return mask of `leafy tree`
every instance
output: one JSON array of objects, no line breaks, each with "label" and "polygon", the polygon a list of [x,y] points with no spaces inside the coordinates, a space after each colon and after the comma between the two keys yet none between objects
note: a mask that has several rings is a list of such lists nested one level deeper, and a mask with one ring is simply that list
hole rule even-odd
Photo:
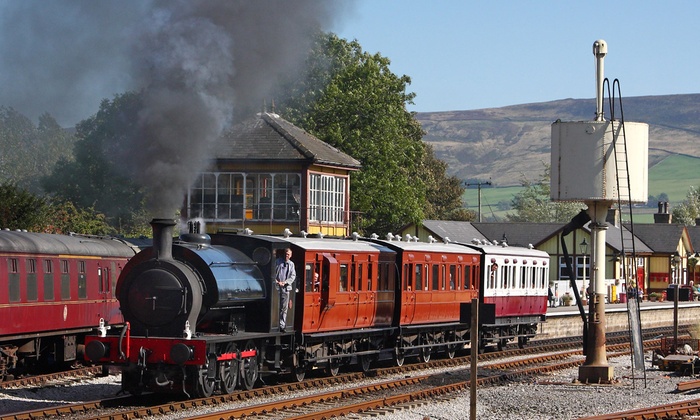
[{"label": "leafy tree", "polygon": [[383,233],[394,231],[408,222],[418,222],[426,216],[445,217],[449,215],[466,216],[458,211],[461,206],[461,192],[459,183],[444,177],[444,168],[437,165],[432,153],[422,141],[423,132],[414,115],[406,110],[406,105],[411,104],[415,94],[406,92],[410,77],[394,75],[389,68],[390,60],[380,55],[363,52],[358,42],[341,39],[333,34],[321,34],[316,40],[307,60],[305,71],[297,78],[287,83],[279,109],[285,118],[360,161],[364,168],[352,177],[351,188],[351,209],[361,215],[353,219],[353,229],[363,233]]},{"label": "leafy tree", "polygon": [[55,201],[38,196],[12,183],[2,183],[0,187],[0,228],[21,229],[36,232],[66,234],[73,232],[86,234],[103,235],[114,233],[114,229],[107,224],[104,215],[97,212],[92,208],[88,209],[77,208],[73,203],[65,201]]},{"label": "leafy tree", "polygon": [[569,222],[575,215],[579,213],[584,204],[580,203],[556,202],[550,200],[550,166],[546,165],[543,175],[538,181],[534,182],[524,179],[521,182],[524,189],[515,196],[511,205],[515,212],[506,214],[507,219],[512,222]]},{"label": "leafy tree", "polygon": [[104,214],[111,225],[117,227],[119,233],[127,235],[142,231],[146,222],[142,212],[144,199],[142,191],[122,171],[121,166],[118,162],[120,145],[131,135],[141,104],[141,96],[135,93],[118,94],[113,100],[103,100],[99,110],[95,115],[79,123],[76,127],[75,160],[62,159],[58,162],[52,174],[43,179],[43,185],[46,191],[65,201],[71,202],[81,209],[92,209],[96,212]]},{"label": "leafy tree", "polygon": [[48,114],[40,115],[38,128],[32,121],[12,108],[0,106],[0,182],[11,182],[34,193],[42,193],[39,181],[41,177],[49,174],[58,160],[62,158],[70,160],[72,144],[75,138],[67,131],[60,127],[53,117]]},{"label": "leafy tree", "polygon": [[687,226],[691,226],[696,225],[696,219],[700,217],[700,189],[694,186],[691,186],[688,191],[685,200],[674,208],[672,212],[674,222],[683,224]]},{"label": "leafy tree", "polygon": [[0,228],[19,229],[23,229],[34,231],[41,227],[48,210],[48,206],[45,199],[36,196],[25,189],[19,187],[13,182],[0,183]]}]

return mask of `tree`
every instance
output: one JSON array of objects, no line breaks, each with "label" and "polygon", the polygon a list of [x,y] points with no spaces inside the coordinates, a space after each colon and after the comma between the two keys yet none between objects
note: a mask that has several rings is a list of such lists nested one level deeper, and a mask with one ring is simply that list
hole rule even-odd
[{"label": "tree", "polygon": [[135,93],[118,94],[113,100],[103,100],[97,113],[76,126],[75,160],[63,159],[58,162],[53,172],[42,180],[42,184],[47,192],[64,201],[68,201],[83,209],[91,209],[105,215],[110,225],[117,227],[120,234],[129,235],[143,231],[147,221],[143,215],[144,199],[143,193],[123,171],[118,160],[122,144],[132,135],[138,112],[141,108],[141,96]]},{"label": "tree", "polygon": [[79,209],[73,203],[66,201],[54,201],[33,194],[27,190],[10,183],[2,183],[0,187],[0,226],[12,229],[22,229],[34,232],[65,234],[72,232],[87,234],[102,235],[111,234],[115,231],[106,223],[104,215],[97,212],[93,209]]},{"label": "tree", "polygon": [[510,222],[537,222],[541,223],[550,222],[560,222],[564,223],[570,221],[575,215],[579,213],[584,204],[580,203],[558,202],[552,202],[550,198],[550,166],[546,164],[544,172],[540,179],[536,182],[532,182],[526,179],[521,180],[524,189],[515,196],[511,206],[516,212],[505,215]]},{"label": "tree", "polygon": [[353,176],[351,184],[351,209],[361,215],[354,218],[352,228],[362,233],[384,233],[393,231],[410,222],[417,223],[427,215],[444,217],[462,206],[455,206],[455,192],[461,201],[461,192],[453,180],[444,178],[444,170],[428,154],[433,152],[422,141],[423,131],[412,113],[407,111],[406,105],[411,104],[415,94],[406,92],[410,77],[394,75],[389,68],[390,60],[378,54],[371,55],[363,51],[357,41],[348,42],[332,34],[320,34],[316,40],[308,58],[304,73],[286,83],[279,109],[283,117],[360,161],[363,166],[361,171]]},{"label": "tree", "polygon": [[49,174],[58,160],[71,158],[71,150],[74,138],[68,131],[60,127],[53,117],[48,114],[44,114],[39,117],[39,125],[35,126],[31,120],[10,107],[0,106],[0,182],[10,182],[33,193],[42,193],[40,182],[41,177]]},{"label": "tree", "polygon": [[40,230],[44,221],[48,210],[48,206],[45,199],[36,196],[25,189],[19,187],[13,182],[0,183],[0,228],[19,229],[24,229],[32,231]]},{"label": "tree", "polygon": [[674,222],[683,224],[687,226],[691,226],[696,225],[696,221],[700,216],[700,189],[694,186],[691,186],[688,191],[685,200],[673,209],[672,213]]}]

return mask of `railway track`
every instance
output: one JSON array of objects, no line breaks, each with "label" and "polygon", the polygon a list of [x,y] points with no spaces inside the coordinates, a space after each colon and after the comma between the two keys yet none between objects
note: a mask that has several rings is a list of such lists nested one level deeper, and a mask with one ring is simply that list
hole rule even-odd
[{"label": "railway track", "polygon": [[[243,391],[208,398],[152,404],[143,398],[137,401],[132,396],[29,411],[5,416],[1,420],[71,415],[83,418],[108,419],[121,419],[140,418],[157,414],[168,415],[188,410],[193,410],[192,415],[202,408],[234,406],[230,414],[218,411],[217,418],[268,415],[286,410],[285,417],[292,413],[299,418],[328,418],[339,413],[394,409],[398,406],[416,404],[437,398],[449,398],[469,386],[466,371],[462,368],[469,365],[470,358],[466,356],[452,359],[442,359],[420,364],[375,369],[367,373],[353,372],[329,378],[310,379],[303,382],[272,385],[248,391]],[[493,385],[501,382],[577,366],[584,362],[579,349],[572,350],[575,341],[479,355],[479,386]],[[452,372],[430,375],[420,374],[421,369],[456,368]],[[361,381],[367,381],[369,377],[382,378],[401,375],[401,377],[359,386],[353,385]],[[618,352],[628,344],[610,344],[609,349],[613,358]],[[310,393],[311,395],[283,399],[279,398],[292,393]],[[504,358],[523,357],[523,353],[530,355],[523,359],[498,362]],[[329,389],[334,386],[337,390],[318,393],[318,389]],[[659,346],[658,340],[652,340],[647,346]],[[404,377],[411,372],[419,373],[409,378]],[[546,351],[554,353],[547,355],[538,354]],[[130,408],[118,409],[125,406]]]}]

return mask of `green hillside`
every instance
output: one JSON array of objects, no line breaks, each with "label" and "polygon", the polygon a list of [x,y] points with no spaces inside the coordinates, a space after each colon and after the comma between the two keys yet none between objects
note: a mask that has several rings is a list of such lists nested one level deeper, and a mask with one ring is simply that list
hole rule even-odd
[{"label": "green hillside", "polygon": [[[650,196],[657,197],[664,192],[668,196],[671,210],[676,205],[684,200],[690,186],[700,186],[700,159],[685,155],[671,155],[650,168],[648,175],[649,179],[648,192]],[[507,208],[510,204],[513,198],[522,188],[513,186],[507,187],[500,187],[496,186],[491,188],[481,187],[481,199],[482,221],[505,221],[507,212],[513,212]],[[650,203],[652,207],[635,207],[634,214],[634,221],[640,223],[653,223],[653,215],[657,210],[656,203]],[[468,209],[478,212],[478,189],[474,187],[465,190],[464,201]]]}]

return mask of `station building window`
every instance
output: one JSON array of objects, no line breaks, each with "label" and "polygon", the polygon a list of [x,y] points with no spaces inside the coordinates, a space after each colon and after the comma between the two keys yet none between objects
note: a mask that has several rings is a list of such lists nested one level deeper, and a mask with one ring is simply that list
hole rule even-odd
[{"label": "station building window", "polygon": [[311,174],[309,180],[309,220],[317,222],[343,223],[345,220],[345,215],[346,189],[347,181],[346,177],[333,176],[322,174]]},{"label": "station building window", "polygon": [[297,173],[257,173],[235,172],[206,172],[200,174],[188,193],[188,201],[189,217],[223,221],[236,220],[298,220],[300,211],[301,183],[301,175]]}]

